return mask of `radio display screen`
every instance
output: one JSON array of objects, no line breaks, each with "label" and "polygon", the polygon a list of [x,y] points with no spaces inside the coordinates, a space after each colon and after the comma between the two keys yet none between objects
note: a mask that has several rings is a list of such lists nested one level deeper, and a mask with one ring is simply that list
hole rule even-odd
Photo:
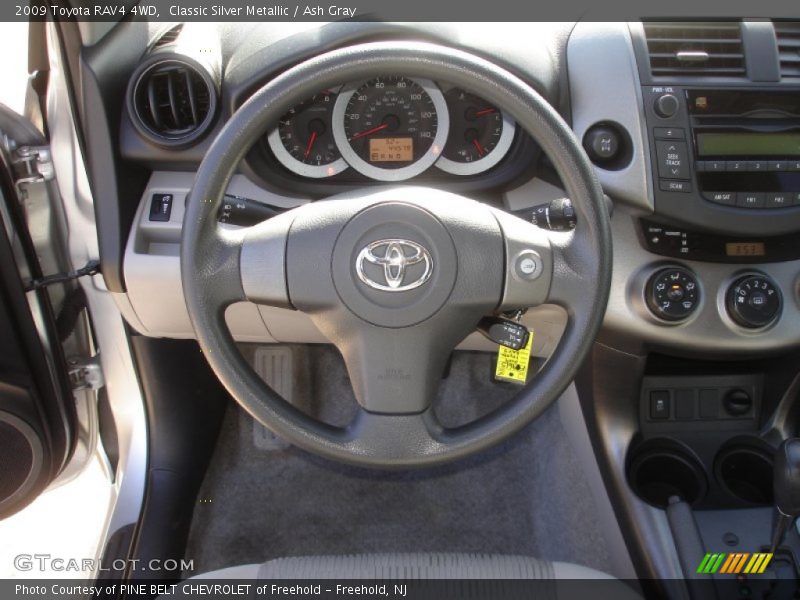
[{"label": "radio display screen", "polygon": [[748,157],[771,156],[786,158],[800,156],[800,132],[784,133],[717,132],[700,132],[696,133],[697,141],[698,156],[744,156]]},{"label": "radio display screen", "polygon": [[762,242],[729,242],[725,244],[726,255],[731,257],[754,256],[763,256],[766,254],[765,249],[765,244]]}]

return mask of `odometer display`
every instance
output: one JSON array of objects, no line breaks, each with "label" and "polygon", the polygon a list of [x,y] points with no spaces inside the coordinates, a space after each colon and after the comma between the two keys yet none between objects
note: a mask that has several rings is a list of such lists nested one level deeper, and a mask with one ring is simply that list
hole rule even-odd
[{"label": "odometer display", "polygon": [[439,158],[447,138],[449,123],[445,100],[438,88],[430,81],[399,76],[376,77],[366,82],[345,87],[339,95],[333,113],[334,137],[344,159],[352,166],[365,175],[382,181],[398,181],[420,174]]}]

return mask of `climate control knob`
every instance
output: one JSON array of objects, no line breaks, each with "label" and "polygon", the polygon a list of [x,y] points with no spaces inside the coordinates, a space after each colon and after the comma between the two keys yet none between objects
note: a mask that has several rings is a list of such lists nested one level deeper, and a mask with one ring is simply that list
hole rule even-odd
[{"label": "climate control knob", "polygon": [[697,280],[692,272],[682,267],[669,267],[657,271],[648,281],[645,292],[648,307],[656,316],[668,321],[679,321],[687,318],[695,311],[700,299],[700,292]]},{"label": "climate control knob", "polygon": [[779,287],[767,276],[759,274],[750,274],[740,278],[729,288],[726,298],[726,305],[728,313],[735,322],[744,327],[751,328],[760,328],[769,325],[779,316],[782,308],[782,299]]}]

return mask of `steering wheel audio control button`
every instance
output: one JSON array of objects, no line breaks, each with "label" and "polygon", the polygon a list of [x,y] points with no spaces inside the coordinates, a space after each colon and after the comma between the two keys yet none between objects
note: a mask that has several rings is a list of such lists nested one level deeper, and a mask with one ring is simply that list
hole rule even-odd
[{"label": "steering wheel audio control button", "polygon": [[693,273],[686,269],[679,267],[670,267],[657,271],[649,280],[646,287],[645,294],[648,307],[657,317],[669,321],[678,321],[688,318],[695,310],[699,302],[700,296],[698,283]]},{"label": "steering wheel audio control button", "polygon": [[514,262],[514,272],[520,279],[532,281],[538,278],[542,272],[542,260],[539,254],[533,250],[524,250],[517,255]]}]

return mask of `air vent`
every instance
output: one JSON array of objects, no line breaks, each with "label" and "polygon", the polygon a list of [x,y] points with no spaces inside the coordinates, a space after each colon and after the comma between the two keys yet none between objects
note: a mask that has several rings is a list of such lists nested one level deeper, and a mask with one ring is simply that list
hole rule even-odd
[{"label": "air vent", "polygon": [[182,59],[160,57],[142,66],[134,76],[134,83],[129,99],[132,119],[142,133],[158,144],[171,146],[188,145],[198,140],[207,130],[213,119],[216,106],[216,90],[213,82],[205,70]]},{"label": "air vent", "polygon": [[781,78],[800,78],[800,22],[796,21],[794,22],[775,22],[774,25],[778,45],[780,61]]},{"label": "air vent", "polygon": [[745,76],[746,72],[740,26],[739,22],[650,22],[644,24],[652,75],[656,77],[716,77],[741,78]]},{"label": "air vent", "polygon": [[177,40],[183,28],[183,24],[178,24],[165,32],[153,45],[153,49],[159,48],[173,43]]}]

